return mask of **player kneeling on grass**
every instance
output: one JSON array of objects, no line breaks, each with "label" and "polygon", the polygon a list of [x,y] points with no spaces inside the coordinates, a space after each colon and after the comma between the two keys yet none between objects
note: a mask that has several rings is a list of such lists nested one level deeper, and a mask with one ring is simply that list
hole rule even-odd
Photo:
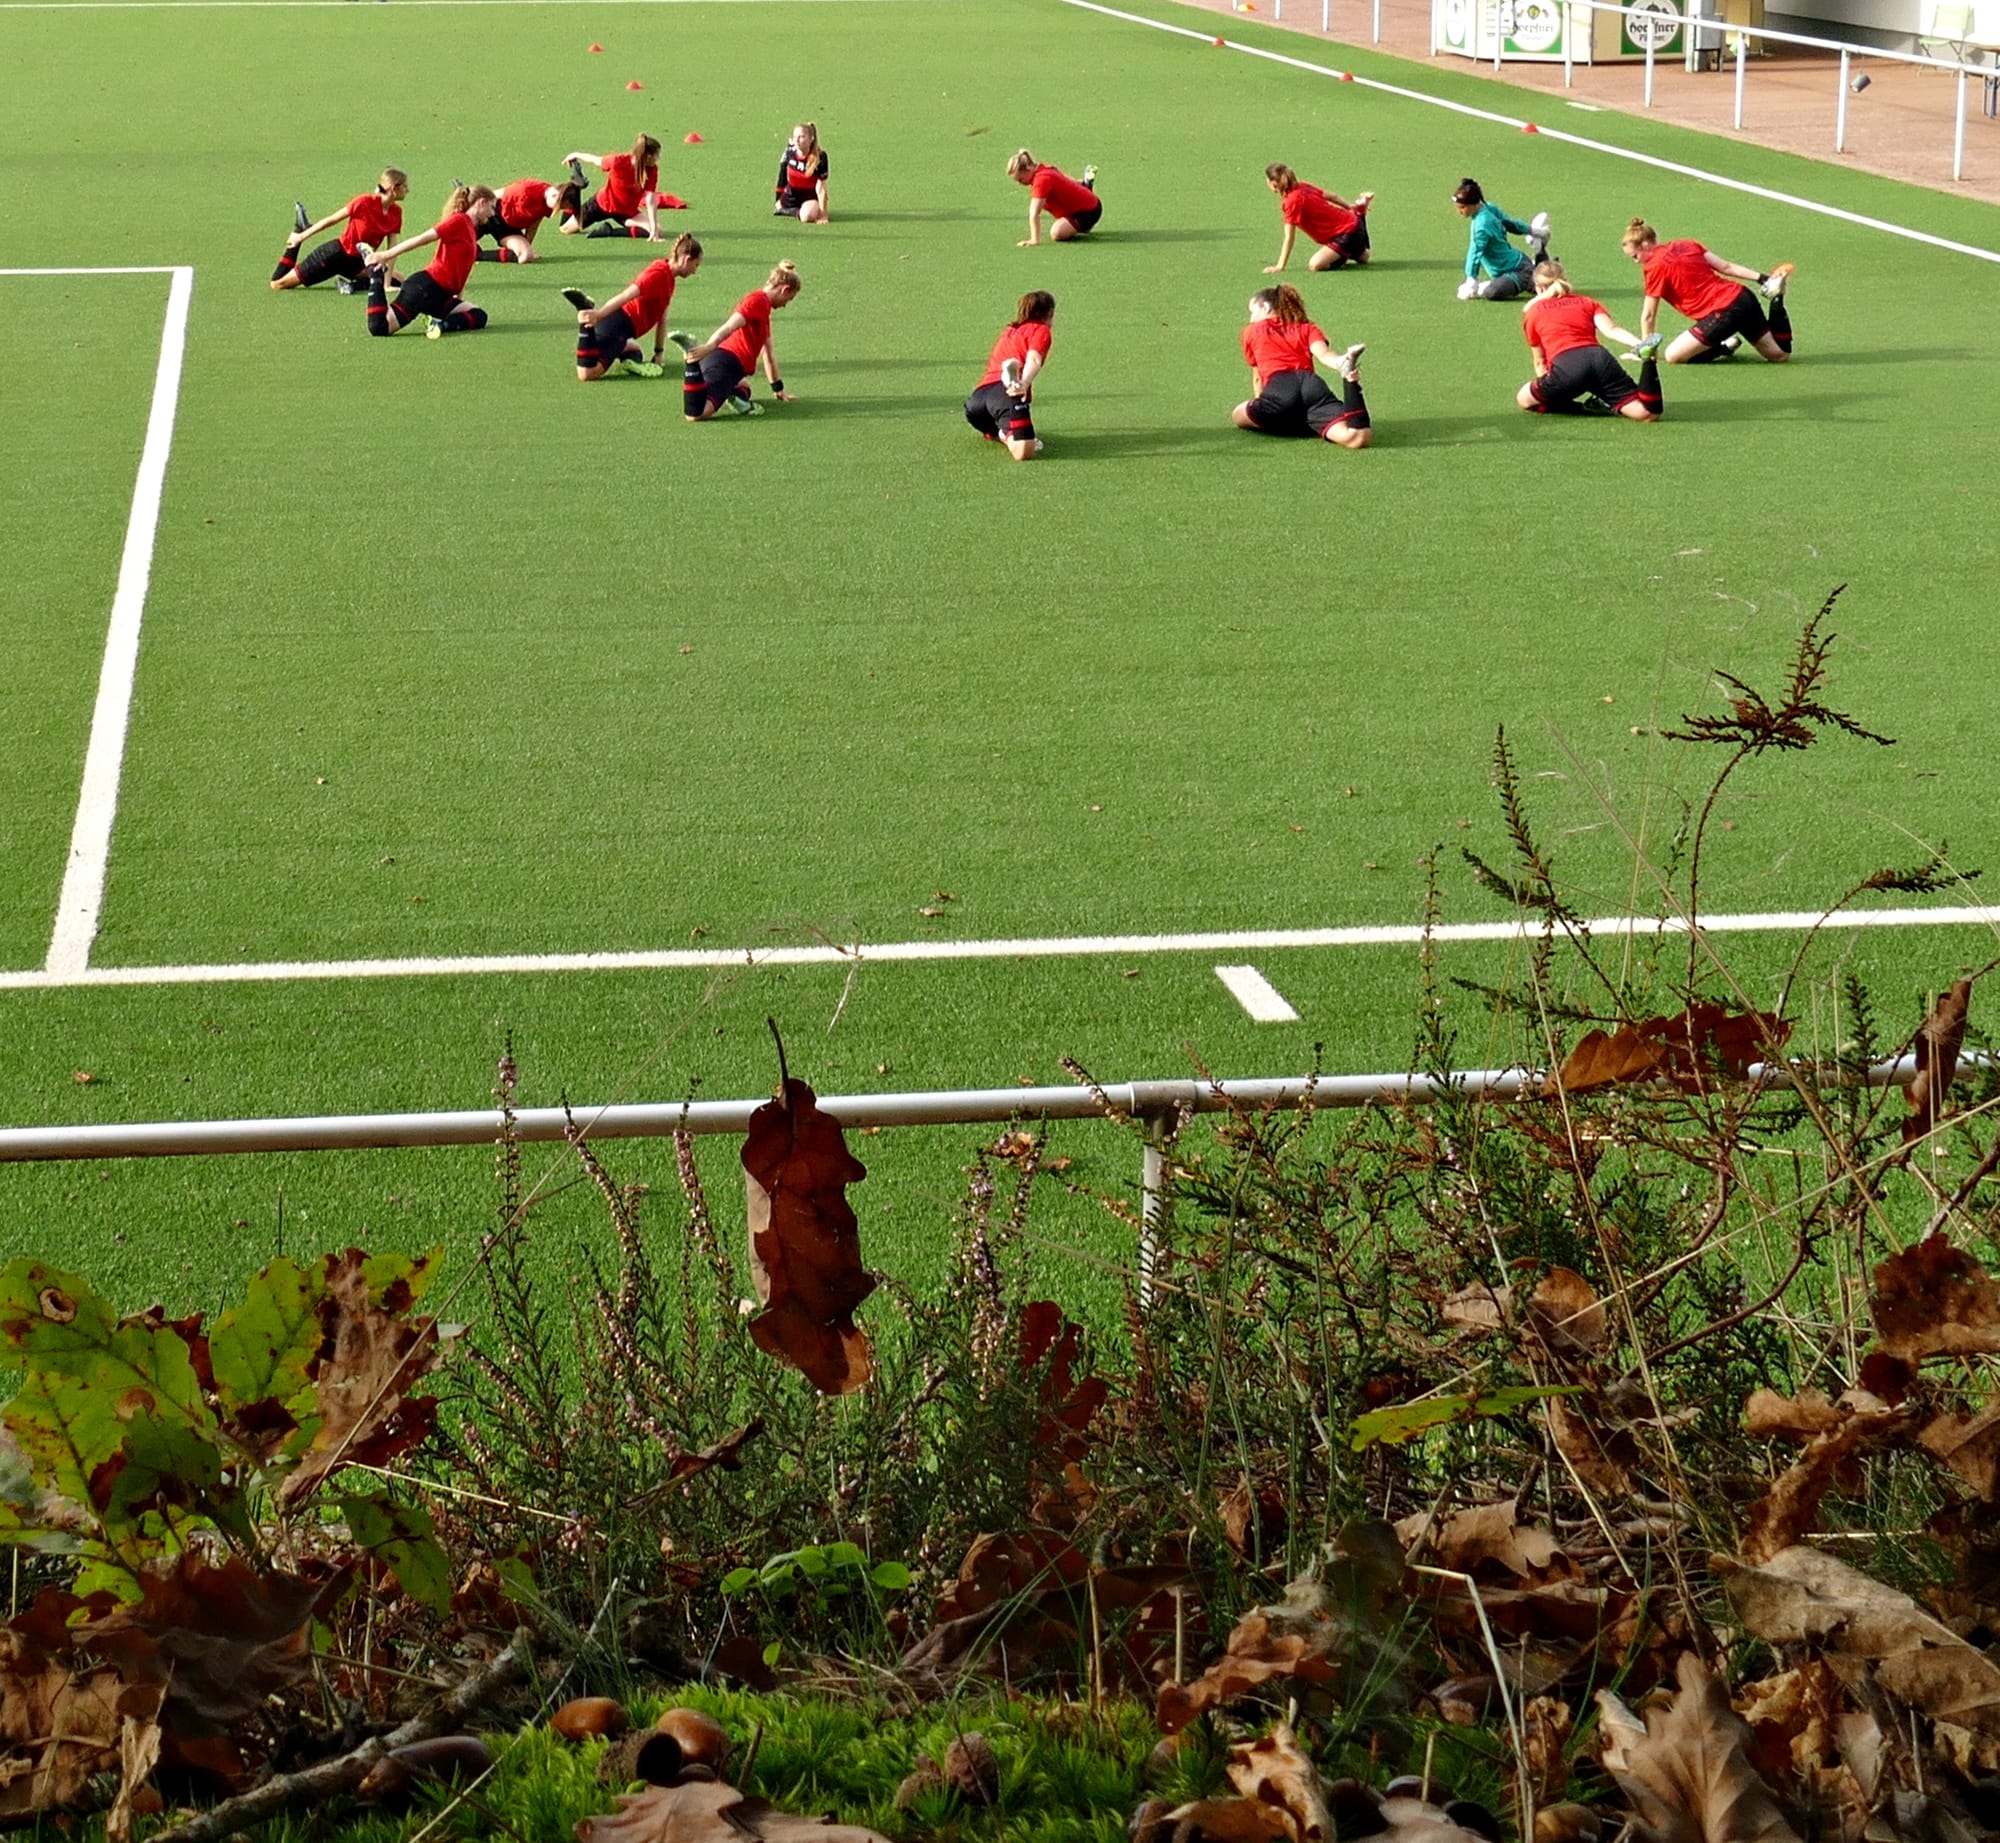
[{"label": "player kneeling on grass", "polygon": [[1052,324],[1057,302],[1052,294],[1036,290],[1020,297],[1015,319],[1006,326],[992,350],[986,371],[964,405],[966,421],[988,440],[1002,443],[1013,460],[1026,461],[1042,451],[1044,444],[1035,432],[1032,419],[1032,386],[1047,360],[1052,343]]},{"label": "player kneeling on grass", "polygon": [[599,157],[576,151],[566,156],[566,165],[580,195],[584,181],[583,165],[598,166],[606,176],[603,186],[560,226],[565,234],[581,233],[591,237],[628,236],[659,240],[657,221],[660,141],[647,133],[638,134],[630,153],[607,153]]},{"label": "player kneeling on grass", "polygon": [[[1359,361],[1365,346],[1357,343],[1336,355],[1323,331],[1308,318],[1302,298],[1292,286],[1281,284],[1258,291],[1249,301],[1249,322],[1242,334],[1242,350],[1253,372],[1256,396],[1236,406],[1231,417],[1237,428],[1279,436],[1316,436],[1346,448],[1359,449],[1372,445],[1372,426],[1360,384]],[[1324,362],[1343,379],[1344,395],[1337,401],[1315,367]]]},{"label": "player kneeling on grass", "polygon": [[[666,258],[653,261],[626,287],[600,307],[582,290],[567,286],[560,292],[579,311],[576,362],[578,381],[588,382],[603,378],[617,365],[628,375],[654,378],[664,375],[660,357],[669,336],[685,342],[686,335],[669,335],[665,319],[678,280],[697,272],[703,248],[690,233],[677,236]],[[649,330],[654,334],[652,360],[646,361],[638,339]]]},{"label": "player kneeling on grass", "polygon": [[[1655,230],[1641,219],[1631,219],[1621,241],[1625,253],[1642,267],[1645,292],[1640,321],[1642,335],[1649,337],[1655,332],[1659,304],[1663,300],[1695,323],[1676,337],[1664,353],[1666,363],[1705,363],[1732,357],[1746,342],[1770,363],[1785,363],[1792,354],[1793,330],[1783,296],[1794,266],[1783,262],[1767,273],[1725,260],[1691,238],[1660,243]],[[1768,313],[1747,284],[1753,282],[1769,301]]]},{"label": "player kneeling on grass", "polygon": [[[1559,261],[1545,260],[1534,269],[1535,296],[1523,312],[1524,335],[1531,351],[1535,375],[1516,395],[1520,408],[1536,413],[1588,414],[1580,399],[1588,396],[1623,418],[1640,422],[1656,421],[1663,411],[1655,340],[1648,344],[1618,325],[1599,301],[1574,292]],[[1643,359],[1637,383],[1625,374],[1618,360],[1599,341],[1599,333],[1637,350]]]},{"label": "player kneeling on grass", "polygon": [[478,250],[477,261],[524,264],[537,260],[533,245],[541,223],[552,216],[572,217],[579,208],[581,188],[575,182],[565,185],[552,184],[535,178],[521,178],[499,191],[494,214],[483,228],[482,235],[493,239],[497,248]]},{"label": "player kneeling on grass", "polygon": [[1102,203],[1094,190],[1097,168],[1086,164],[1080,180],[1073,180],[1052,165],[1037,162],[1032,153],[1024,147],[1012,156],[1006,166],[1007,176],[1031,190],[1027,238],[1020,241],[1019,247],[1035,247],[1042,241],[1040,223],[1044,214],[1051,218],[1050,239],[1064,242],[1094,230],[1102,216]]},{"label": "player kneeling on grass", "polygon": [[[364,289],[365,248],[385,242],[399,233],[403,222],[401,204],[409,189],[408,177],[400,168],[385,167],[374,191],[354,197],[345,207],[316,221],[310,218],[302,201],[294,204],[294,231],[288,236],[269,286],[275,291],[314,286],[330,278],[337,279],[342,294]],[[315,246],[301,261],[299,251],[308,239],[338,224],[342,226],[339,237]]]},{"label": "player kneeling on grass", "polygon": [[[1455,188],[1450,200],[1468,224],[1468,247],[1463,280],[1457,292],[1460,300],[1506,301],[1531,292],[1533,266],[1546,255],[1551,228],[1548,212],[1538,213],[1529,224],[1513,218],[1486,199],[1478,182],[1467,176]],[[1527,253],[1515,248],[1509,240],[1510,233],[1528,238]]]},{"label": "player kneeling on grass", "polygon": [[794,126],[782,157],[775,186],[773,215],[793,216],[805,225],[831,221],[828,206],[828,158],[818,141],[816,124],[804,121]]},{"label": "player kneeling on grass", "polygon": [[1282,273],[1289,261],[1300,229],[1315,247],[1308,261],[1309,271],[1320,272],[1345,266],[1350,262],[1364,265],[1370,260],[1370,240],[1366,215],[1374,194],[1363,191],[1352,203],[1299,180],[1292,167],[1275,162],[1264,169],[1268,187],[1279,196],[1284,227],[1278,260],[1263,272]]},{"label": "player kneeling on grass", "polygon": [[802,282],[793,262],[780,262],[763,285],[744,296],[726,320],[708,340],[687,349],[683,388],[686,419],[695,422],[712,419],[723,406],[740,415],[760,415],[762,406],[752,401],[748,379],[761,359],[774,399],[788,402],[794,400],[784,387],[770,339],[771,314],[796,298]]},{"label": "player kneeling on grass", "polygon": [[[370,251],[366,258],[369,270],[367,324],[370,335],[385,336],[400,332],[423,316],[428,316],[427,337],[478,330],[488,325],[487,311],[460,298],[474,266],[479,233],[494,211],[497,197],[489,187],[458,185],[449,196],[438,224],[385,250]],[[405,280],[393,305],[386,298],[387,280],[394,258],[435,242],[438,252],[427,268]]]}]

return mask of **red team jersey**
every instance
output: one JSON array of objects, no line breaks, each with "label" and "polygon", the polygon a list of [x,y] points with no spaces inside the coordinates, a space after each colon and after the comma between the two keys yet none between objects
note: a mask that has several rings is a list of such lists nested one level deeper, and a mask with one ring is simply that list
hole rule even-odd
[{"label": "red team jersey", "polygon": [[437,224],[437,253],[425,272],[445,291],[455,297],[462,293],[476,261],[478,233],[470,214],[463,212],[452,212]]},{"label": "red team jersey", "polygon": [[746,373],[753,369],[769,338],[772,308],[770,297],[760,288],[750,292],[737,303],[733,312],[743,317],[745,324],[722,341],[718,349],[730,352],[739,359]]},{"label": "red team jersey", "polygon": [[662,259],[651,262],[635,279],[639,295],[624,307],[635,336],[645,333],[663,321],[673,295],[677,278],[669,263]]},{"label": "red team jersey", "polygon": [[1301,182],[1281,197],[1281,213],[1284,222],[1301,230],[1317,244],[1329,244],[1351,232],[1360,221],[1359,214],[1335,203],[1321,188]]},{"label": "red team jersey", "polygon": [[623,217],[634,214],[641,208],[646,191],[650,189],[642,185],[631,155],[617,154],[609,157],[604,164],[605,182],[595,198],[597,206],[608,215]]},{"label": "red team jersey", "polygon": [[1031,197],[1045,204],[1053,215],[1060,218],[1071,218],[1098,208],[1101,202],[1096,194],[1051,165],[1043,164],[1034,169],[1031,179]]},{"label": "red team jersey", "polygon": [[1664,301],[1690,319],[1698,320],[1732,305],[1743,284],[1718,273],[1707,263],[1705,246],[1688,238],[1655,245],[1642,262],[1645,292]]},{"label": "red team jersey", "polygon": [[358,245],[364,242],[374,246],[393,240],[401,232],[403,217],[400,205],[389,201],[377,190],[351,199],[347,207],[348,219],[340,237],[341,247],[350,255],[358,255]]},{"label": "red team jersey", "polygon": [[1024,366],[1030,352],[1040,353],[1045,364],[1052,345],[1052,328],[1046,322],[1027,322],[1006,327],[993,347],[986,371],[975,388],[983,388],[1000,382],[1002,362],[1010,358],[1020,360]]},{"label": "red team jersey", "polygon": [[1242,345],[1246,359],[1253,369],[1257,389],[1261,393],[1272,376],[1291,371],[1314,371],[1315,365],[1310,347],[1315,343],[1329,343],[1326,334],[1315,323],[1285,323],[1271,318],[1249,323],[1243,330]]},{"label": "red team jersey", "polygon": [[507,226],[524,231],[531,229],[551,214],[547,201],[547,182],[534,178],[521,178],[502,190],[499,196],[498,217]]},{"label": "red team jersey", "polygon": [[823,150],[816,151],[813,166],[809,169],[803,162],[796,149],[788,145],[781,162],[779,185],[781,190],[794,194],[816,194],[818,185],[828,177],[828,162]]},{"label": "red team jersey", "polygon": [[1564,352],[1597,344],[1595,317],[1608,311],[1594,298],[1573,294],[1532,302],[1523,315],[1524,337],[1531,348],[1540,350],[1545,364],[1550,365]]}]

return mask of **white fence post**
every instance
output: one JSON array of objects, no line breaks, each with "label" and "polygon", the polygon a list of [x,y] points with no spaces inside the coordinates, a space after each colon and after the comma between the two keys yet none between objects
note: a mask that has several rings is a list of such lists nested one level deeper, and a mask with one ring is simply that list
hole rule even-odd
[{"label": "white fence post", "polygon": [[1747,38],[1739,28],[1736,39],[1736,57],[1733,125],[1738,130],[1742,129],[1747,51]]},{"label": "white fence post", "polygon": [[1649,32],[1645,48],[1643,106],[1649,110],[1653,107],[1655,63],[1655,50],[1652,36]]},{"label": "white fence post", "polygon": [[1563,48],[1564,86],[1566,90],[1573,86],[1573,38],[1575,19],[1574,6],[1565,0],[1563,26]]},{"label": "white fence post", "polygon": [[1961,180],[1966,121],[1967,71],[1961,66],[1958,76],[1952,176],[1955,182]]},{"label": "white fence post", "polygon": [[1850,73],[1850,53],[1843,48],[1840,58],[1836,129],[1836,153],[1844,152]]}]

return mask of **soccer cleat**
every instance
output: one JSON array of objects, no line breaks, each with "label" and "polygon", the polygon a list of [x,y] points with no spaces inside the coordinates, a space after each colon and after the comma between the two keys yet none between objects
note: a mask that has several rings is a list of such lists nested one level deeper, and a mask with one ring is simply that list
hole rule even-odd
[{"label": "soccer cleat", "polygon": [[580,312],[593,310],[596,304],[593,298],[580,288],[573,286],[564,286],[558,290],[567,303]]},{"label": "soccer cleat", "polygon": [[619,362],[619,369],[623,375],[641,378],[654,379],[664,376],[664,367],[658,363],[639,359],[623,358]]},{"label": "soccer cleat", "polygon": [[603,219],[591,225],[584,233],[587,238],[596,239],[623,236],[627,235],[627,228],[623,221],[615,219]]},{"label": "soccer cleat", "polygon": [[1371,191],[1364,191],[1356,196],[1353,202],[1352,209],[1358,214],[1365,215],[1369,209],[1375,194]]},{"label": "soccer cleat", "polygon": [[1530,220],[1529,235],[1532,240],[1546,246],[1552,235],[1552,222],[1550,214],[1546,211],[1540,211]]},{"label": "soccer cleat", "polygon": [[295,201],[294,214],[295,230],[302,235],[308,232],[312,221],[302,201]]},{"label": "soccer cleat", "polygon": [[1786,262],[1774,266],[1762,285],[1762,291],[1769,300],[1776,301],[1783,295],[1794,270],[1794,264]]},{"label": "soccer cleat", "polygon": [[666,338],[685,354],[693,349],[697,342],[694,336],[684,331],[675,330],[667,333]]},{"label": "soccer cleat", "polygon": [[1010,395],[1019,395],[1021,390],[1021,361],[1015,358],[1010,357],[1002,361],[1000,379],[1003,386]]},{"label": "soccer cleat", "polygon": [[1038,455],[1044,451],[1045,443],[1042,438],[1037,437],[1034,441],[1032,452]]},{"label": "soccer cleat", "polygon": [[1717,350],[1717,359],[1724,361],[1733,360],[1738,354],[1743,342],[1740,335],[1732,334],[1726,338]]},{"label": "soccer cleat", "polygon": [[425,337],[430,340],[437,340],[445,336],[447,328],[444,320],[431,315],[428,319],[425,331]]},{"label": "soccer cleat", "polygon": [[571,180],[580,190],[587,185],[587,179],[583,166],[579,160],[572,158],[566,162],[566,170]]},{"label": "soccer cleat", "polygon": [[1334,358],[1334,365],[1342,379],[1351,379],[1358,369],[1360,358],[1366,348],[1364,343],[1355,343]]},{"label": "soccer cleat", "polygon": [[1098,170],[1094,163],[1087,163],[1082,170],[1081,183],[1086,190],[1094,190]]},{"label": "soccer cleat", "polygon": [[1664,342],[1664,334],[1657,332],[1639,340],[1631,349],[1632,356],[1641,361],[1656,356]]},{"label": "soccer cleat", "polygon": [[346,297],[367,293],[367,282],[363,280],[342,275],[336,278],[337,292]]},{"label": "soccer cleat", "polygon": [[733,412],[741,416],[754,416],[764,414],[762,405],[747,397],[732,394],[725,400],[728,408]]}]

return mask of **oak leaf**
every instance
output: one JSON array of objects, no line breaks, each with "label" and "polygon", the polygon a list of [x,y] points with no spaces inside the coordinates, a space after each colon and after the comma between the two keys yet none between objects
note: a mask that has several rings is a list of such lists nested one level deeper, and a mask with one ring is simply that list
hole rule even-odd
[{"label": "oak leaf", "polygon": [[1326,1606],[1323,1590],[1317,1582],[1302,1580],[1289,1583],[1283,1602],[1252,1611],[1230,1631],[1222,1657],[1191,1683],[1163,1685],[1157,1697],[1156,1720],[1164,1733],[1174,1735],[1207,1710],[1223,1706],[1263,1684],[1283,1678],[1322,1684],[1335,1679],[1347,1631]]},{"label": "oak leaf", "polygon": [[1734,1012],[1712,1001],[1699,1001],[1673,1018],[1653,1017],[1607,1032],[1596,1028],[1585,1035],[1544,1082],[1542,1094],[1578,1093],[1616,1084],[1660,1080],[1693,1092],[1711,1086],[1718,1075],[1744,1076],[1751,1066],[1774,1057],[1792,1032],[1789,1020],[1757,1011]]},{"label": "oak leaf", "polygon": [[752,1114],[741,1156],[746,1175],[751,1266],[762,1311],[750,1320],[750,1335],[761,1351],[802,1371],[823,1394],[846,1395],[864,1386],[873,1370],[868,1335],[855,1325],[853,1315],[879,1282],[861,1263],[858,1224],[845,1189],[866,1177],[866,1167],[848,1152],[838,1123],[819,1109],[810,1085],[786,1076],[779,1097]]},{"label": "oak leaf", "polygon": [[583,1819],[574,1827],[579,1843],[888,1843],[878,1832],[781,1811],[762,1799],[747,1797],[735,1787],[716,1781],[695,1781],[619,1797],[616,1813]]},{"label": "oak leaf", "polygon": [[1039,1453],[1061,1463],[1081,1460],[1088,1450],[1087,1432],[1109,1395],[1109,1384],[1101,1378],[1075,1375],[1082,1356],[1082,1331],[1052,1301],[1034,1301],[1022,1308],[1019,1332],[1019,1364],[1023,1376],[1031,1378],[1041,1371],[1040,1399],[1042,1411],[1035,1437]]},{"label": "oak leaf", "polygon": [[1912,1368],[1933,1357],[2000,1353],[2000,1282],[1939,1232],[1891,1256],[1876,1267],[1869,1309],[1879,1335],[1875,1354]]},{"label": "oak leaf", "polygon": [[[1915,1410],[1889,1408],[1874,1396],[1853,1392],[1842,1401],[1853,1411],[1838,1415],[1834,1423],[1809,1438],[1802,1454],[1749,1509],[1742,1547],[1745,1558],[1759,1563],[1799,1542],[1814,1526],[1821,1501],[1829,1490],[1838,1488],[1851,1493],[1859,1488],[1858,1460],[1866,1453],[1905,1444],[1915,1430]],[[1819,1420],[1818,1404],[1810,1401],[1794,1416],[1792,1424],[1800,1427]],[[1758,1404],[1759,1418],[1768,1423],[1776,1416],[1772,1403]]]},{"label": "oak leaf", "polygon": [[1264,1736],[1232,1745],[1227,1762],[1229,1780],[1245,1799],[1280,1812],[1284,1821],[1284,1833],[1295,1843],[1330,1843],[1334,1827],[1316,1767],[1299,1746],[1292,1726],[1279,1722]]}]

